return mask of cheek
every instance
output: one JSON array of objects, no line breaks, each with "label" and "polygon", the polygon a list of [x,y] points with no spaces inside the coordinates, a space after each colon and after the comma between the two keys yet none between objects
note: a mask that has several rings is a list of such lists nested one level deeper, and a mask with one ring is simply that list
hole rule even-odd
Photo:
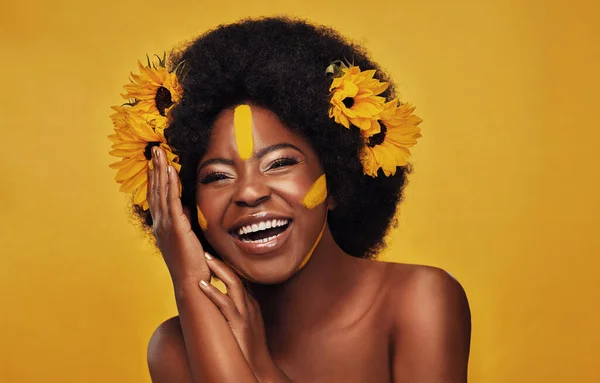
[{"label": "cheek", "polygon": [[205,190],[196,193],[198,223],[204,232],[210,229],[213,225],[218,228],[222,219],[223,212],[225,209],[224,204],[227,204],[231,197],[225,196],[222,192],[210,190]]},{"label": "cheek", "polygon": [[197,206],[197,214],[198,222],[202,230],[207,230],[208,226],[208,222],[206,218],[201,210],[199,206]]},{"label": "cheek", "polygon": [[309,209],[313,209],[321,204],[326,200],[327,196],[327,187],[325,174],[323,174],[313,183],[306,194],[302,200],[302,204]]},{"label": "cheek", "polygon": [[327,187],[325,173],[315,180],[307,178],[291,178],[286,180],[280,179],[271,183],[271,187],[275,193],[281,196],[291,204],[299,204],[309,209],[313,209],[322,204],[327,199]]}]

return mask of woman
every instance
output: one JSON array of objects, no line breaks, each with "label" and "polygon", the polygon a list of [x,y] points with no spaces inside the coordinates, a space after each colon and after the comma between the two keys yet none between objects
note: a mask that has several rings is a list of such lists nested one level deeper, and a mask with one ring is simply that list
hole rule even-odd
[{"label": "woman", "polygon": [[[112,167],[120,169],[117,178],[125,191],[133,191],[138,211],[153,231],[173,281],[179,316],[163,322],[153,334],[147,351],[152,382],[466,382],[470,335],[470,317],[467,299],[459,283],[442,270],[423,266],[379,262],[372,259],[384,244],[383,238],[391,225],[406,181],[408,148],[419,138],[418,120],[409,104],[398,103],[389,80],[358,46],[353,45],[328,28],[282,18],[266,18],[217,27],[171,57],[169,73],[163,58],[156,66],[148,63],[126,88],[131,103],[115,112],[114,154],[124,158]],[[227,287],[227,295],[210,285],[211,275],[221,279]],[[152,84],[148,93],[141,84]]]}]

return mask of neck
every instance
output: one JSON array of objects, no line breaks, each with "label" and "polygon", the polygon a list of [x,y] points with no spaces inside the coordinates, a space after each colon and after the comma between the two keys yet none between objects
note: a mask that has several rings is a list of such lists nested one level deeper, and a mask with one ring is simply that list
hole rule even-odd
[{"label": "neck", "polygon": [[274,285],[249,284],[249,289],[260,305],[267,333],[279,329],[297,329],[308,326],[317,326],[319,321],[330,319],[335,314],[337,305],[343,301],[343,297],[354,289],[354,282],[351,277],[356,266],[355,258],[345,253],[336,243],[327,226],[321,240],[307,264],[290,279],[282,283]]}]

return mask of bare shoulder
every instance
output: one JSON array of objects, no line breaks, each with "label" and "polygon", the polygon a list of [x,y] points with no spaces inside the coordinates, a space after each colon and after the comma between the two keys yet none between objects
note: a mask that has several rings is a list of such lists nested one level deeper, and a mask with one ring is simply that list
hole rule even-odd
[{"label": "bare shoulder", "polygon": [[430,381],[461,382],[465,381],[470,347],[471,321],[469,304],[465,291],[459,282],[444,270],[434,267],[400,264],[389,264],[389,268],[386,293],[388,305],[393,322],[392,341],[394,345],[394,368],[397,381]]},{"label": "bare shoulder", "polygon": [[186,353],[184,339],[178,316],[166,320],[160,324],[154,332],[149,342],[147,355],[148,365],[151,377],[154,383],[168,382],[179,383],[187,383],[192,381],[190,370]]},{"label": "bare shoulder", "polygon": [[439,268],[427,266],[395,263],[390,263],[387,283],[388,288],[388,298],[392,300],[393,305],[399,309],[400,319],[410,320],[416,315],[430,314],[445,315],[456,315],[461,316],[470,315],[468,300],[464,289],[460,283],[447,272]]}]

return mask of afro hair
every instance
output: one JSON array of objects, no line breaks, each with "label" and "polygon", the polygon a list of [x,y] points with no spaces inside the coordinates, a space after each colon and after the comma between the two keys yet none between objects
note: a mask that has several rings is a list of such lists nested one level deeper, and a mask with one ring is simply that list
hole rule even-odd
[{"label": "afro hair", "polygon": [[[222,110],[249,101],[273,111],[285,125],[308,141],[319,157],[327,178],[328,191],[335,202],[335,208],[328,216],[329,227],[336,242],[346,253],[359,258],[374,258],[385,244],[384,238],[394,221],[397,206],[401,200],[410,166],[399,167],[393,176],[385,176],[381,170],[376,178],[364,175],[360,155],[365,143],[358,128],[347,129],[328,116],[331,78],[326,75],[326,67],[338,60],[347,61],[363,69],[377,69],[376,78],[391,84],[381,95],[389,101],[394,97],[393,85],[388,77],[360,46],[348,40],[329,27],[314,25],[302,20],[276,17],[244,20],[233,24],[222,25],[206,33],[171,55],[170,67],[181,68],[179,77],[184,96],[170,111],[170,126],[165,131],[167,140],[179,156],[181,165],[182,204],[190,209],[193,228],[206,250],[212,250],[197,223],[195,203],[196,165],[206,150],[214,120]],[[145,224],[151,226],[152,222],[149,211],[136,210]]]}]

